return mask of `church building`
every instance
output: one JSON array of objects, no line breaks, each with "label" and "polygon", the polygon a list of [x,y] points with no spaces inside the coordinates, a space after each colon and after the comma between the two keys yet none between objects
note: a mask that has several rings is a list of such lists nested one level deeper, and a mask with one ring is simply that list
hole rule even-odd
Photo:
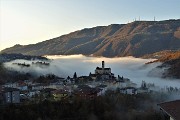
[{"label": "church building", "polygon": [[106,62],[102,61],[102,67],[97,67],[95,70],[95,74],[99,79],[104,80],[111,80],[115,78],[113,73],[111,73],[111,68],[105,68],[105,63]]}]

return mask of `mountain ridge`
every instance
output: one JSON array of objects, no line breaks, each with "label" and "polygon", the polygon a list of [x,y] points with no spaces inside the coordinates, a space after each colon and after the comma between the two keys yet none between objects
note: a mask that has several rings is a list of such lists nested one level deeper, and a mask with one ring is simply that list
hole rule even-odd
[{"label": "mountain ridge", "polygon": [[176,20],[154,21],[136,21],[131,23],[125,24],[113,24],[106,26],[99,26],[91,28],[87,28],[80,30],[48,40],[34,44],[28,45],[16,45],[12,47],[2,50],[1,53],[20,53],[26,55],[69,55],[78,54],[109,57],[124,56],[130,56],[139,57],[156,52],[167,50],[180,50],[180,19]]}]

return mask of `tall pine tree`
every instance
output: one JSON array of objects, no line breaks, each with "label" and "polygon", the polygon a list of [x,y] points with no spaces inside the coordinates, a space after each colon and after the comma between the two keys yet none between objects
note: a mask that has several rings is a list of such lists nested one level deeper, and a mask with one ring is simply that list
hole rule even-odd
[{"label": "tall pine tree", "polygon": [[74,79],[78,78],[77,77],[76,71],[73,76]]}]

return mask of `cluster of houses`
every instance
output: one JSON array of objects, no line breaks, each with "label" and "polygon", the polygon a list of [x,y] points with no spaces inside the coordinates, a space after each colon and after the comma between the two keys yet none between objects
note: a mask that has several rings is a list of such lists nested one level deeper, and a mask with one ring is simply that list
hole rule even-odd
[{"label": "cluster of houses", "polygon": [[[46,85],[38,84],[33,86],[29,86],[26,84],[23,86],[18,85],[16,86],[8,84],[9,85],[5,85],[1,86],[0,94],[0,98],[1,104],[12,103],[22,103],[26,101],[37,100],[36,98],[38,98],[42,100],[46,100],[46,99],[50,100],[57,101],[64,99],[66,99],[73,96],[75,97],[79,97],[85,99],[92,99],[96,97],[104,94],[107,88],[107,85],[101,85],[94,87],[92,87],[88,85],[58,85],[59,88],[52,87],[51,85]],[[9,87],[10,86],[12,87]]]},{"label": "cluster of houses", "polygon": [[0,99],[1,103],[20,103],[24,101],[31,100],[38,100],[35,98],[41,98],[41,100],[45,100],[46,99],[58,101],[59,100],[66,99],[73,96],[74,97],[80,97],[84,99],[92,99],[98,96],[103,95],[104,95],[105,91],[109,89],[113,90],[117,90],[117,87],[120,93],[134,95],[134,94],[143,93],[147,93],[151,91],[145,81],[142,81],[142,83],[141,87],[137,88],[137,85],[128,79],[120,76],[117,77],[117,79],[111,71],[111,68],[107,68],[105,67],[105,63],[106,62],[102,61],[102,67],[97,67],[95,70],[94,74],[89,73],[89,76],[83,76],[77,77],[77,76],[76,72],[72,78],[68,76],[65,80],[65,78],[58,78],[55,81],[48,84],[42,83],[34,83],[30,80],[19,81],[14,83],[7,83],[1,86],[0,89]]},{"label": "cluster of houses", "polygon": [[[69,98],[76,97],[83,99],[86,99],[91,100],[97,97],[97,96],[101,96],[105,94],[105,92],[109,89],[118,91],[123,94],[136,95],[134,94],[143,93],[149,93],[153,90],[155,90],[155,85],[153,84],[147,84],[144,80],[139,88],[137,85],[128,79],[120,76],[117,77],[117,79],[111,71],[111,68],[105,68],[105,63],[106,62],[102,61],[102,67],[97,67],[95,70],[94,74],[89,73],[89,76],[83,76],[77,77],[76,71],[72,79],[69,75],[66,79],[64,78],[56,78],[55,82],[52,82],[48,84],[42,83],[34,83],[30,80],[19,81],[14,83],[7,83],[3,85],[0,86],[0,104],[6,104],[10,103],[17,104],[22,103],[26,101],[42,101],[47,99],[49,100],[56,101],[65,100]],[[180,100],[176,100],[178,101],[172,101],[159,104],[158,105],[164,116],[164,119],[171,120],[179,120],[180,118]],[[170,92],[175,92],[180,91],[178,88],[177,88],[168,87],[163,89],[163,91]]]}]

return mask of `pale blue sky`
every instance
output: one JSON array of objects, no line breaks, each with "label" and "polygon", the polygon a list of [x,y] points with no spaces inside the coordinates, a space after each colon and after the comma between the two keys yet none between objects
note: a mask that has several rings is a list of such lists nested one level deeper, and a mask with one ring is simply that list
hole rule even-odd
[{"label": "pale blue sky", "polygon": [[31,44],[46,40],[81,29],[86,28],[97,26],[107,25],[112,24],[120,24],[130,22],[134,19],[139,19],[139,15],[142,20],[153,20],[154,16],[156,16],[156,20],[175,19],[180,19],[180,0],[0,0],[0,50],[17,44],[23,44],[21,45]]}]

